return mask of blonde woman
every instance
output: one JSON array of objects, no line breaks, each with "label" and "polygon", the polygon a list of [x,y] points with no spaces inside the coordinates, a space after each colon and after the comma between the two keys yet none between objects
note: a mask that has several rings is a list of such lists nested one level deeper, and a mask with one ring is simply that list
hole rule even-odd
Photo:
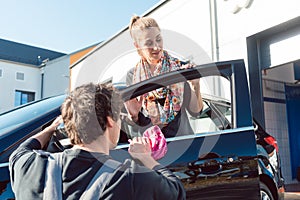
[{"label": "blonde woman", "polygon": [[[198,113],[202,110],[203,104],[200,92],[200,82],[198,78],[197,80],[189,81],[189,85],[187,87],[184,83],[172,84],[174,85],[164,87],[145,94],[138,99],[133,99],[126,103],[128,111],[133,121],[142,126],[158,125],[166,137],[172,137],[176,135],[180,135],[192,133],[192,131],[187,120],[186,113],[182,111],[183,100],[188,96],[189,100],[187,107],[190,113]],[[133,16],[130,21],[129,29],[133,43],[140,57],[140,59],[134,68],[127,73],[127,83],[128,85],[136,83],[158,75],[183,68],[189,68],[194,66],[191,64],[187,64],[171,56],[163,47],[163,39],[161,34],[161,30],[157,22],[153,18],[145,17]],[[187,94],[187,88],[189,94]]]}]

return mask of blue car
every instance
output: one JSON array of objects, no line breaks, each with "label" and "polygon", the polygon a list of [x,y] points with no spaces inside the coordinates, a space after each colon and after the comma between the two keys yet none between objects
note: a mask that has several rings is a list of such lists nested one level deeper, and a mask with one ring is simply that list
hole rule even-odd
[{"label": "blue car", "polygon": [[[243,59],[223,62],[211,63],[197,66],[191,69],[186,69],[163,74],[130,86],[116,85],[125,101],[135,98],[148,92],[180,82],[185,83],[190,80],[201,78],[201,91],[204,103],[204,107],[200,113],[192,114],[183,106],[181,112],[185,112],[190,129],[181,129],[182,135],[167,138],[168,152],[159,162],[168,167],[182,182],[185,188],[188,199],[269,199],[274,200],[283,198],[284,182],[281,172],[279,153],[276,139],[266,132],[252,116],[250,97]],[[11,153],[26,139],[40,131],[51,123],[60,113],[60,107],[66,95],[59,95],[30,103],[7,112],[0,114],[0,199],[15,199],[11,188],[8,167],[8,160]],[[117,160],[122,161],[130,157],[127,150],[128,146],[127,140],[141,134],[145,128],[137,125],[127,116],[126,108],[122,112],[122,124],[119,144],[110,154]],[[72,147],[64,135],[63,124],[53,136],[46,150],[51,152],[60,151]],[[212,92],[211,85],[217,82],[219,90]]]}]

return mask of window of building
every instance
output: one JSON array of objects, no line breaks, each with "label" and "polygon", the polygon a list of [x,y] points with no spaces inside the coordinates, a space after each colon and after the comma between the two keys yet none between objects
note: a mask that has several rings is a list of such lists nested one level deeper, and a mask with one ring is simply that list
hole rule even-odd
[{"label": "window of building", "polygon": [[17,106],[30,102],[35,100],[35,94],[34,92],[30,92],[17,90],[15,92],[15,106]]},{"label": "window of building", "polygon": [[25,74],[21,72],[17,72],[16,75],[16,79],[19,80],[24,80],[25,75],[23,75]]}]

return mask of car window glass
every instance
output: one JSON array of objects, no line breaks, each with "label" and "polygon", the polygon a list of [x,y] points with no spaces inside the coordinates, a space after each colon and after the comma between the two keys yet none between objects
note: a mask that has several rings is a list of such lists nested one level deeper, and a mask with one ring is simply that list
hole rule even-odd
[{"label": "car window glass", "polygon": [[[181,84],[184,95],[183,95],[177,99],[175,98],[171,101],[169,106],[173,106],[176,111],[178,105],[181,109],[181,115],[180,120],[181,122],[178,128],[176,123],[172,126],[179,129],[180,131],[179,135],[186,135],[202,133],[213,132],[230,128],[231,117],[230,82],[225,78],[218,76],[211,76],[200,79],[200,90],[204,105],[202,112],[194,113],[189,106],[191,97],[189,93],[190,91],[189,80],[179,84]],[[166,109],[165,101],[169,99],[165,96],[161,95],[163,90],[168,93],[175,91],[174,89],[174,85],[169,85],[142,95],[147,101],[143,100],[143,108],[141,112],[146,119],[157,114],[157,111]],[[121,138],[120,142],[127,142],[127,139],[137,136],[142,136],[143,132],[149,126],[145,125],[138,125],[134,122],[128,116],[126,109],[124,109],[121,114],[122,121],[121,134]],[[145,109],[146,104],[151,104],[155,109],[151,111]],[[161,124],[159,125],[162,129],[165,126]],[[165,118],[169,116],[160,116],[160,118]],[[181,89],[175,87],[177,92]],[[152,122],[149,118],[147,122]],[[185,89],[187,86],[189,90]]]},{"label": "car window glass", "polygon": [[188,113],[188,116],[190,124],[194,132],[194,133],[198,133],[211,132],[218,131],[219,129],[212,119],[211,116],[211,109],[207,101],[204,101],[204,105],[203,110],[198,116],[192,116],[192,115]]},{"label": "car window glass", "polygon": [[232,116],[230,104],[222,103],[224,104],[216,104],[217,109],[224,115],[230,124],[232,123],[232,119],[231,118]]}]

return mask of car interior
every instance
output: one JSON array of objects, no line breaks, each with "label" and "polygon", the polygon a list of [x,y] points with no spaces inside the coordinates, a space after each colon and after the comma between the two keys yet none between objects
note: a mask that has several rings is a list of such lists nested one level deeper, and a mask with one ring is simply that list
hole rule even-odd
[{"label": "car interior", "polygon": [[[232,128],[231,121],[232,121],[230,100],[211,94],[205,94],[201,91],[203,102],[204,107],[200,113],[190,113],[186,107],[185,111],[187,115],[188,121],[193,131],[192,135],[193,134],[213,133],[217,131],[228,129]],[[130,139],[137,136],[141,136],[146,128],[140,127],[128,117],[127,111],[124,106],[120,114],[121,122],[119,144],[128,144],[128,139]],[[65,132],[63,124],[61,124],[51,139],[48,146],[47,151],[52,152],[62,151],[65,149],[72,147],[67,137],[67,133]],[[181,106],[185,103],[183,99]],[[217,77],[210,77],[210,80]],[[224,78],[223,82],[228,80]]]}]

